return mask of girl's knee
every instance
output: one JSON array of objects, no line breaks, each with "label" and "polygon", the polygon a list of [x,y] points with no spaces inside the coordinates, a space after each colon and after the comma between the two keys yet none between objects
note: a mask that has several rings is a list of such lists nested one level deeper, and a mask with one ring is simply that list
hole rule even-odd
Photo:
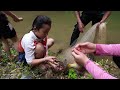
[{"label": "girl's knee", "polygon": [[44,46],[40,43],[39,42],[36,46],[35,51],[35,57],[36,59],[43,58],[45,54],[46,50],[45,52]]},{"label": "girl's knee", "polygon": [[43,45],[40,43],[38,43],[35,48],[35,50],[42,50],[43,49]]},{"label": "girl's knee", "polygon": [[52,38],[47,39],[49,40],[49,41],[54,43],[54,39]]},{"label": "girl's knee", "polygon": [[52,46],[54,43],[55,42],[54,39],[50,38],[46,41],[48,42],[48,46]]}]

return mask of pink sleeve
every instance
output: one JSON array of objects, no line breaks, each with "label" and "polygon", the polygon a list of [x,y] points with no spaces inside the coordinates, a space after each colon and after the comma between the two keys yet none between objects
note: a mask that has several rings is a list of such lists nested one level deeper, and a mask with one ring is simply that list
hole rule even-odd
[{"label": "pink sleeve", "polygon": [[108,44],[110,45],[102,44],[96,44],[96,50],[95,54],[98,55],[111,55],[120,56],[120,44]]},{"label": "pink sleeve", "polygon": [[107,73],[106,71],[102,70],[102,68],[101,68],[95,64],[95,63],[90,60],[88,60],[85,65],[86,70],[95,78],[93,79],[118,79],[114,77]]}]

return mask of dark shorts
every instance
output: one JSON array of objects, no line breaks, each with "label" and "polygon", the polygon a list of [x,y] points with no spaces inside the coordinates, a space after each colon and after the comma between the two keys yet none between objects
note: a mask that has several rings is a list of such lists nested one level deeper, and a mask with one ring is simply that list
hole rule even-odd
[{"label": "dark shorts", "polygon": [[0,40],[2,36],[4,39],[12,38],[16,36],[16,31],[15,30],[10,23],[5,24],[4,22],[4,24],[0,24]]},{"label": "dark shorts", "polygon": [[25,57],[25,53],[23,52],[21,53],[20,51],[18,57],[19,62],[26,64],[27,64]]},{"label": "dark shorts", "polygon": [[92,21],[92,25],[93,25],[101,21],[104,14],[103,12],[103,15],[101,11],[101,13],[97,12],[90,12],[92,13],[83,11],[81,16],[81,20],[85,26],[91,21]]},{"label": "dark shorts", "polygon": [[0,12],[0,40],[2,36],[4,39],[12,38],[16,36],[16,32],[14,28],[12,26],[8,20],[8,19],[4,13]]},{"label": "dark shorts", "polygon": [[[104,13],[100,12],[101,13],[96,13],[90,12],[92,13],[83,11],[81,17],[80,15],[81,20],[85,27],[90,21],[92,21],[92,25],[93,25],[101,21],[103,17]],[[74,27],[77,29],[78,29],[78,22],[77,25],[76,23]]]}]

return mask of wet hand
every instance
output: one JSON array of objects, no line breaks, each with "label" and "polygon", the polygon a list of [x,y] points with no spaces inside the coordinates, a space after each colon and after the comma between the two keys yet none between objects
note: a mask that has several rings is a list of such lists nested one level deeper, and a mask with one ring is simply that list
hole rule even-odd
[{"label": "wet hand", "polygon": [[52,56],[47,56],[46,58],[45,56],[45,61],[50,62],[54,62],[56,59],[56,57]]},{"label": "wet hand", "polygon": [[75,59],[75,62],[79,65],[83,65],[81,66],[85,65],[85,63],[89,60],[87,56],[83,53],[74,48],[72,51],[72,55]]},{"label": "wet hand", "polygon": [[81,43],[77,44],[74,48],[83,53],[86,54],[92,53],[96,51],[96,44],[95,44],[88,42],[84,42],[86,43]]}]

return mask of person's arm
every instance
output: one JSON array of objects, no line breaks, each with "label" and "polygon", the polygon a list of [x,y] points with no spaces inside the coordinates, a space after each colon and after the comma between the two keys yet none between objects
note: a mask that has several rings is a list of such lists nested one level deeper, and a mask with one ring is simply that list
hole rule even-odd
[{"label": "person's arm", "polygon": [[40,59],[35,59],[34,50],[34,48],[30,47],[29,48],[29,44],[27,48],[26,46],[25,50],[24,48],[26,61],[29,65],[34,66],[39,65],[41,63],[45,61],[45,59],[44,58]]},{"label": "person's arm", "polygon": [[32,66],[36,66],[44,62],[53,62],[55,57],[51,56],[47,56],[49,57],[45,57],[40,59],[35,59],[31,60],[31,63],[28,63]]},{"label": "person's arm", "polygon": [[77,64],[81,66],[81,65],[84,66],[87,71],[96,79],[114,79],[116,78],[110,75],[101,68],[96,64],[94,63],[90,60],[89,59],[86,55],[75,48],[72,50],[72,54],[75,59],[74,59]]},{"label": "person's arm", "polygon": [[80,11],[75,11],[75,13],[77,20],[78,23],[82,23],[81,19],[80,18]]},{"label": "person's arm", "polygon": [[88,72],[92,75],[94,79],[118,79],[114,77],[109,74],[101,68],[94,63],[90,60],[88,60],[85,64],[84,66]]},{"label": "person's arm", "polygon": [[4,13],[11,17],[12,17],[15,22],[22,21],[24,19],[21,17],[19,17],[15,15],[15,14],[10,11],[3,11]]},{"label": "person's arm", "polygon": [[77,19],[79,31],[83,32],[84,25],[83,24],[80,18],[80,11],[75,11],[75,14]]},{"label": "person's arm", "polygon": [[120,56],[120,44],[108,44],[110,45],[104,44],[96,44],[96,49],[95,54],[98,55],[107,55],[112,56],[112,55],[116,56]]},{"label": "person's arm", "polygon": [[31,48],[27,49],[25,49],[25,57],[28,64],[32,66],[36,66],[44,62],[53,62],[55,58],[54,56],[48,56],[43,58],[37,59],[35,59],[34,50]]},{"label": "person's arm", "polygon": [[31,63],[28,63],[32,66],[36,66],[46,61],[45,60],[44,58],[40,59],[33,59]]},{"label": "person's arm", "polygon": [[55,58],[54,56],[48,56],[43,58],[37,59],[35,59],[34,49],[29,47],[28,45],[28,48],[25,49],[25,57],[28,64],[32,66],[36,66],[44,62],[53,62]]},{"label": "person's arm", "polygon": [[111,13],[111,11],[106,11],[104,15],[103,16],[102,20],[99,22],[101,23],[105,22],[110,15]]}]

